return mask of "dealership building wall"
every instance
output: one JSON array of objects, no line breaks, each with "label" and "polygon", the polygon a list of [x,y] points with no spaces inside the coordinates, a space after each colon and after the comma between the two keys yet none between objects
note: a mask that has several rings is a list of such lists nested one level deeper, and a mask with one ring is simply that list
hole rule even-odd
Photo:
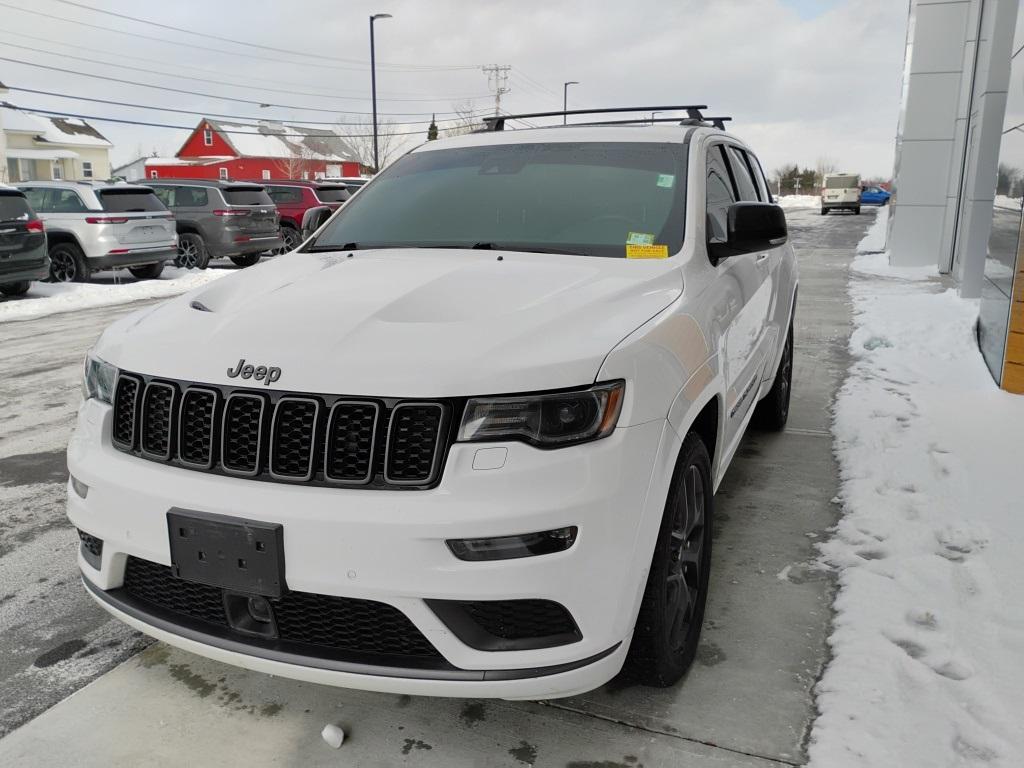
[{"label": "dealership building wall", "polygon": [[1024,302],[1024,261],[1018,257],[1024,178],[1024,144],[1013,154],[1024,118],[1024,24],[1023,0],[910,0],[902,100],[896,140],[896,156],[887,247],[894,266],[934,266],[954,278],[962,296],[982,299],[979,339],[986,362],[996,381],[1011,391],[1024,391],[1024,326],[1014,331],[1015,296]]}]

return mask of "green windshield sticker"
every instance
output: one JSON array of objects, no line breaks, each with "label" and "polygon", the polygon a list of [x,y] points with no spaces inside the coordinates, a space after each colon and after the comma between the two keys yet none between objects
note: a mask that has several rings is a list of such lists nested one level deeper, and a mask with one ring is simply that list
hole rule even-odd
[{"label": "green windshield sticker", "polygon": [[675,175],[669,174],[659,174],[657,181],[657,186],[665,188],[672,188],[674,185]]},{"label": "green windshield sticker", "polygon": [[654,241],[654,235],[651,233],[647,233],[629,232],[626,243],[629,245],[651,245]]}]

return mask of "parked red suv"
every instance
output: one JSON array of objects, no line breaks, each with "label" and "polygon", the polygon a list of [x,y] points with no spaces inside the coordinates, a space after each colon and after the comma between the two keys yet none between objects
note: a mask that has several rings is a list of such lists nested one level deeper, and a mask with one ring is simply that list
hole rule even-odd
[{"label": "parked red suv", "polygon": [[283,245],[277,252],[289,252],[301,243],[301,227],[304,213],[311,208],[319,206],[327,206],[333,210],[341,206],[351,195],[345,183],[302,180],[260,180],[256,182],[264,187],[278,209]]}]

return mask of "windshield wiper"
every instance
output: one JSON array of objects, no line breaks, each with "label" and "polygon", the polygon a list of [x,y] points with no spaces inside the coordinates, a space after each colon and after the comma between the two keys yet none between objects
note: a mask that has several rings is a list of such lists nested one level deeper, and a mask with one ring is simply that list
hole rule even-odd
[{"label": "windshield wiper", "polygon": [[304,249],[304,252],[314,253],[316,252],[339,251],[346,251],[359,250],[360,248],[359,244],[354,242],[350,242],[340,246],[332,245],[321,245],[313,244]]}]

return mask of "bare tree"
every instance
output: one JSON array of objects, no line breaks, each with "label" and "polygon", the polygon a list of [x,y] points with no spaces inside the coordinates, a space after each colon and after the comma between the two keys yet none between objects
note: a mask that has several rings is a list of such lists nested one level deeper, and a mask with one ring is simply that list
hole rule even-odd
[{"label": "bare tree", "polygon": [[312,150],[302,145],[293,146],[292,152],[289,156],[275,160],[274,166],[286,179],[301,179],[313,174],[315,164],[312,158]]},{"label": "bare tree", "polygon": [[470,133],[482,127],[482,123],[480,119],[476,114],[473,106],[471,102],[462,102],[461,104],[452,104],[452,110],[456,116],[448,127],[443,130],[444,137],[450,137],[462,135]]},{"label": "bare tree", "polygon": [[815,175],[815,181],[818,186],[822,186],[824,182],[824,176],[837,171],[837,166],[835,160],[826,156],[821,156],[816,160]]},{"label": "bare tree", "polygon": [[[352,150],[363,167],[373,170],[373,125],[371,117],[358,115],[350,118],[343,118],[345,122],[336,126],[346,143]],[[378,119],[378,153],[380,168],[387,166],[396,156],[400,150],[400,135],[399,126],[392,120],[382,120]]]}]

